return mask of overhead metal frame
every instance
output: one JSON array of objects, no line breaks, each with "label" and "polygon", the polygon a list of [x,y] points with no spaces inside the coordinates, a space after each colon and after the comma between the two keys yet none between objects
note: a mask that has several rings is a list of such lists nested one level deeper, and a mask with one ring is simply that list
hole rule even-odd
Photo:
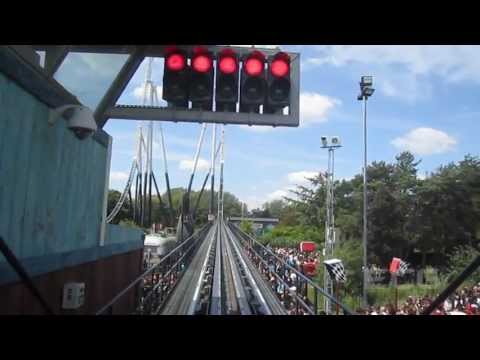
[{"label": "overhead metal frame", "polygon": [[[116,102],[145,57],[164,57],[167,46],[163,45],[67,45],[60,46],[42,45],[32,45],[36,51],[45,51],[45,72],[52,77],[61,65],[69,52],[108,54],[126,54],[130,55],[105,94],[94,112],[98,127],[102,128],[110,118],[118,119],[145,120],[179,122],[208,123],[236,124],[266,126],[280,126],[295,127],[299,126],[300,58],[300,53],[289,53],[291,60],[291,80],[290,103],[288,115],[278,114],[264,114],[233,112],[220,112],[185,109],[178,109],[163,107],[115,106]],[[268,58],[278,53],[279,49],[268,49],[253,47],[245,47],[210,45],[202,45],[216,57],[218,53],[227,48],[234,50],[241,58],[250,53],[253,49],[262,51]],[[178,47],[189,53],[193,53],[194,45],[182,45]]]},{"label": "overhead metal frame", "polygon": [[61,65],[68,54],[69,50],[69,46],[55,46],[45,51],[45,63],[44,68],[48,76],[53,76],[58,69]]},{"label": "overhead metal frame", "polygon": [[105,112],[114,105],[128,84],[128,83],[137,70],[140,65],[143,61],[145,57],[142,48],[137,48],[129,57],[117,75],[95,110],[95,117],[98,127],[102,128],[108,120],[108,117]]}]

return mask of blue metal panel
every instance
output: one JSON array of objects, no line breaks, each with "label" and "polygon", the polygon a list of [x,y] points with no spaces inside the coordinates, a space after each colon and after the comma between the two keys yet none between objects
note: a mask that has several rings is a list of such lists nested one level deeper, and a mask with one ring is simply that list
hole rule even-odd
[{"label": "blue metal panel", "polygon": [[0,74],[0,124],[1,128],[0,139],[0,233],[18,257],[23,258],[90,247],[98,244],[104,186],[106,148],[92,138],[80,142],[67,128],[65,121],[60,120],[53,126],[48,125],[49,108],[16,84]]},{"label": "blue metal panel", "polygon": [[107,224],[106,233],[105,244],[111,245],[109,244],[128,242],[133,240],[142,238],[143,232],[142,230],[134,228],[128,228],[117,225]]},{"label": "blue metal panel", "polygon": [[[0,234],[19,258],[32,261],[32,270],[37,273],[80,261],[75,257],[67,256],[65,261],[55,261],[48,266],[44,264],[40,266],[36,259],[50,259],[54,255],[68,254],[83,249],[91,249],[90,253],[100,254],[103,250],[98,247],[99,242],[107,160],[107,149],[104,144],[92,137],[82,141],[78,140],[67,128],[67,122],[60,119],[52,126],[48,125],[49,107],[0,73]],[[131,229],[113,225],[107,225],[106,234],[106,243],[113,244],[142,243],[142,231],[135,229]],[[6,260],[0,254],[0,264]],[[89,259],[98,258],[92,255]]]},{"label": "blue metal panel", "polygon": [[[3,121],[6,121],[6,129],[5,147],[2,153],[3,160],[2,163],[3,195],[2,202],[4,202],[1,215],[3,220],[1,232],[7,240],[12,250],[17,254],[23,255],[21,243],[18,239],[23,235],[22,226],[24,212],[26,181],[28,177],[28,166],[29,148],[29,137],[32,130],[26,115],[33,110],[34,103],[28,101],[27,94],[19,89],[14,83],[7,81],[4,97],[2,115]],[[18,111],[11,111],[14,107]]]},{"label": "blue metal panel", "polygon": [[[29,138],[30,144],[30,152],[29,157],[19,158],[18,162],[30,171],[27,173],[28,185],[20,190],[27,192],[27,204],[24,215],[26,217],[24,222],[25,230],[22,238],[18,237],[17,239],[22,242],[22,258],[25,258],[37,255],[42,255],[46,253],[46,215],[45,202],[51,194],[51,184],[49,184],[50,174],[49,166],[51,159],[48,155],[48,147],[52,145],[48,141],[48,131],[45,119],[47,112],[38,105],[33,113],[19,114],[23,121],[28,121],[33,129]],[[14,113],[18,113],[17,107],[13,107],[8,110]],[[40,105],[33,97],[29,100],[32,103]],[[18,217],[14,217],[10,220],[14,223],[18,221]]]}]

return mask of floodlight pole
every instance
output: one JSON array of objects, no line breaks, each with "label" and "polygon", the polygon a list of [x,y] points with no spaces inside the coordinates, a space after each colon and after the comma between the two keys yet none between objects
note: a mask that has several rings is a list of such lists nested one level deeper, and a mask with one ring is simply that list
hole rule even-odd
[{"label": "floodlight pole", "polygon": [[363,174],[363,286],[363,305],[365,308],[368,304],[367,301],[368,279],[367,247],[367,96],[363,96],[363,131],[364,151]]},{"label": "floodlight pole", "polygon": [[367,245],[367,168],[367,101],[368,97],[373,95],[374,91],[373,84],[373,77],[369,76],[362,76],[360,84],[361,93],[356,100],[363,101],[363,134],[364,150],[363,173],[363,265],[362,269],[363,275],[363,285],[362,300],[364,308],[368,306],[367,295],[369,275],[368,272]]}]

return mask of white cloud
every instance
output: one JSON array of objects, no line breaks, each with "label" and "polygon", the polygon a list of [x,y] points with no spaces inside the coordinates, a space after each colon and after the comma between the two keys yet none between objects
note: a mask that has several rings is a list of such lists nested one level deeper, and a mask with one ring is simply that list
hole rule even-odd
[{"label": "white cloud", "polygon": [[395,139],[390,143],[400,150],[407,150],[419,155],[429,155],[447,152],[453,149],[457,142],[456,139],[442,131],[430,128],[425,128],[421,127],[413,130],[401,137]]},{"label": "white cloud", "polygon": [[114,172],[110,172],[110,180],[113,181],[126,181],[128,178],[128,173],[119,171],[112,171]]},{"label": "white cloud", "polygon": [[277,190],[273,192],[268,194],[267,197],[269,201],[274,200],[283,199],[283,197],[285,197],[289,195],[289,193],[285,190]]},{"label": "white cloud", "polygon": [[461,46],[455,45],[451,46],[421,45],[339,45],[330,46],[315,46],[320,56],[308,59],[306,63],[317,65],[326,64],[330,64],[336,66],[341,66],[356,62],[359,63],[389,65],[402,65],[409,71],[419,75],[433,73],[447,77],[451,81],[466,79],[468,74],[474,75],[480,82],[480,74],[478,74],[480,54],[480,46]]},{"label": "white cloud", "polygon": [[240,128],[242,129],[260,133],[268,132],[274,130],[272,129],[276,129],[278,130],[280,128],[275,128],[271,126],[254,126],[256,125],[249,126],[241,125]]},{"label": "white cloud", "polygon": [[374,77],[377,89],[385,95],[409,102],[414,102],[421,99],[430,99],[433,87],[428,78],[433,75],[440,77],[444,81],[452,83],[466,81],[480,83],[480,46],[469,46],[397,45],[346,45],[330,46],[315,46],[318,55],[307,59],[303,63],[303,70],[328,64],[337,67],[356,64],[361,66],[358,70],[370,72]]},{"label": "white cloud", "polygon": [[318,172],[310,171],[301,171],[297,172],[292,172],[287,175],[288,181],[293,184],[298,185],[306,185],[310,183],[308,179],[309,178],[313,178],[318,175]]},{"label": "white cloud", "polygon": [[114,189],[119,191],[123,191],[124,188],[128,179],[128,174],[127,172],[117,171],[111,171],[110,174],[110,180],[109,185],[110,189]]},{"label": "white cloud", "polygon": [[424,173],[417,173],[417,179],[421,180],[425,180],[426,178],[426,174]]},{"label": "white cloud", "polygon": [[[194,162],[193,160],[181,160],[179,164],[179,169],[182,170],[189,170],[189,171],[193,170]],[[204,170],[208,170],[210,166],[210,163],[206,160],[202,158],[198,158],[197,170],[201,171]]]},{"label": "white cloud", "polygon": [[[139,100],[143,100],[145,86],[142,84],[134,88],[132,92],[132,94],[135,98]],[[166,103],[162,98],[162,90],[163,90],[162,86],[156,86],[157,96],[159,101],[159,105],[162,106],[166,105]],[[149,99],[147,99],[147,104],[149,103]]]},{"label": "white cloud", "polygon": [[[335,106],[341,105],[341,101],[339,99],[313,92],[302,92],[300,95],[300,126],[308,126],[317,123],[322,123],[328,121],[328,115]],[[277,128],[269,126],[239,126],[243,129],[255,132],[263,133],[275,130],[286,129],[281,127]]]},{"label": "white cloud", "polygon": [[301,125],[309,125],[315,123],[322,123],[328,121],[327,116],[330,111],[336,106],[341,104],[340,100],[313,92],[304,92],[300,94],[300,119]]},{"label": "white cloud", "polygon": [[261,208],[261,207],[265,201],[260,198],[261,197],[255,196],[248,196],[245,201],[241,200],[247,204],[248,210],[252,211],[250,210]]}]

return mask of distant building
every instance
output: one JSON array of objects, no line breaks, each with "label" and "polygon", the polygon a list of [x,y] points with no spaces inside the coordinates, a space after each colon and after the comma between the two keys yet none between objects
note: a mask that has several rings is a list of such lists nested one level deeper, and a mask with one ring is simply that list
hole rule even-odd
[{"label": "distant building", "polygon": [[279,223],[279,219],[277,218],[257,218],[235,217],[230,217],[229,220],[230,221],[235,224],[239,225],[242,221],[248,221],[252,223],[253,224],[253,228],[256,234],[260,235],[266,232],[266,231],[270,231]]}]

